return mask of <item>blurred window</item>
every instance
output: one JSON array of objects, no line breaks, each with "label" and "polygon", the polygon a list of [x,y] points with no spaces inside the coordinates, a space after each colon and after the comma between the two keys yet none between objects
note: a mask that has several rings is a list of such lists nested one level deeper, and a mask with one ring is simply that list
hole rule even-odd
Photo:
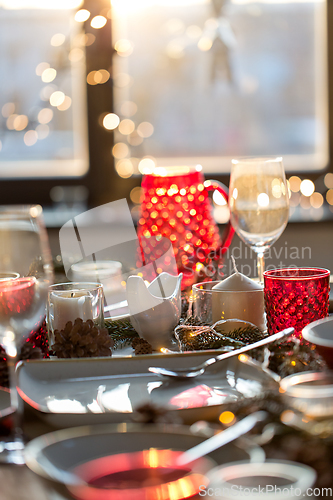
[{"label": "blurred window", "polygon": [[86,91],[85,41],[81,23],[74,22],[74,16],[80,1],[70,0],[1,0],[0,6],[0,178],[46,178],[83,176],[88,170],[88,157]]},{"label": "blurred window", "polygon": [[328,166],[328,110],[326,4],[325,0],[278,0],[111,0],[113,11],[113,43],[115,50],[113,66],[115,113],[120,117],[120,123],[115,132],[114,154],[118,173],[122,176],[148,171],[154,163],[159,166],[201,163],[205,172],[227,173],[230,169],[230,158],[238,156],[283,155],[286,171],[320,171]]}]

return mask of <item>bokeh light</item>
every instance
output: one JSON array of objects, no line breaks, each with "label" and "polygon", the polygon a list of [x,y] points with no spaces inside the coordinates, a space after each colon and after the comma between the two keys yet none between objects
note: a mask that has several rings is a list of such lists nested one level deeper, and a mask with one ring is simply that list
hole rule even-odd
[{"label": "bokeh light", "polygon": [[234,423],[235,419],[235,415],[230,411],[225,411],[219,416],[219,420],[222,424],[227,425]]},{"label": "bokeh light", "polygon": [[135,129],[135,125],[133,121],[129,119],[125,119],[121,121],[118,128],[120,133],[124,135],[130,135]]},{"label": "bokeh light", "polygon": [[303,196],[308,197],[310,197],[313,193],[315,191],[315,187],[314,183],[310,180],[308,179],[306,179],[302,181],[300,186],[300,190]]},{"label": "bokeh light", "polygon": [[2,107],[2,116],[6,118],[7,118],[12,114],[14,114],[15,108],[15,104],[12,102],[6,102]]},{"label": "bokeh light", "polygon": [[51,67],[44,70],[41,76],[42,81],[45,83],[49,83],[53,81],[55,79],[57,75],[57,71],[53,68],[52,69]]},{"label": "bokeh light", "polygon": [[325,175],[324,180],[325,185],[328,189],[332,189],[333,187],[333,173],[330,172]]},{"label": "bokeh light", "polygon": [[322,194],[318,192],[314,192],[311,196],[310,199],[310,203],[312,207],[316,209],[320,208],[323,204],[324,203],[324,199]]},{"label": "bokeh light", "polygon": [[41,124],[36,127],[36,131],[38,136],[38,140],[42,140],[46,138],[49,134],[50,130],[49,126],[45,124]]},{"label": "bokeh light", "polygon": [[326,199],[328,203],[328,204],[332,206],[333,204],[333,188],[331,189],[329,189],[326,194]]},{"label": "bokeh light", "polygon": [[104,16],[98,15],[92,19],[90,24],[92,28],[96,29],[100,29],[104,27],[107,22],[107,20]]},{"label": "bokeh light", "polygon": [[204,36],[200,38],[197,45],[199,49],[199,50],[204,51],[202,52],[209,51],[211,48],[213,43],[211,38],[206,37]]},{"label": "bokeh light", "polygon": [[139,204],[141,200],[142,188],[138,186],[132,189],[130,193],[130,198],[133,203],[138,204]]},{"label": "bokeh light", "polygon": [[61,91],[56,91],[52,93],[49,99],[51,105],[55,107],[59,106],[60,105],[64,102],[65,98],[65,94]]},{"label": "bokeh light", "polygon": [[152,124],[148,122],[142,122],[138,125],[137,129],[137,133],[143,138],[147,138],[151,136],[154,132],[154,128]]},{"label": "bokeh light", "polygon": [[24,143],[28,146],[32,146],[36,143],[38,139],[38,135],[36,131],[34,130],[28,130],[24,135]]},{"label": "bokeh light", "polygon": [[80,9],[80,10],[76,12],[75,17],[74,16],[75,21],[80,22],[84,22],[89,19],[90,15],[90,12],[86,9]]},{"label": "bokeh light", "polygon": [[215,190],[214,190],[212,198],[213,198],[213,202],[217,205],[222,206],[226,205],[227,203],[225,199],[221,193],[219,191]]},{"label": "bokeh light", "polygon": [[108,113],[108,114],[104,116],[102,124],[107,130],[112,130],[118,127],[118,126],[120,122],[119,116],[114,113]]},{"label": "bokeh light", "polygon": [[217,223],[220,224],[224,224],[228,222],[230,218],[230,212],[227,204],[223,206],[218,206],[214,207],[213,212],[213,216]]},{"label": "bokeh light", "polygon": [[37,65],[35,72],[37,76],[41,76],[42,74],[46,69],[50,67],[50,64],[46,62],[42,62]]},{"label": "bokeh light", "polygon": [[139,172],[143,175],[148,174],[152,174],[156,167],[156,165],[155,161],[151,158],[144,158],[139,162],[138,167]]},{"label": "bokeh light", "polygon": [[25,115],[17,115],[13,122],[13,126],[16,131],[20,131],[24,130],[27,126],[29,122],[29,120],[27,116]]},{"label": "bokeh light", "polygon": [[299,192],[301,184],[301,179],[297,176],[292,176],[289,178],[289,182],[290,190],[293,192]]},{"label": "bokeh light", "polygon": [[119,176],[123,178],[128,178],[132,176],[134,172],[134,168],[132,163],[130,159],[125,159],[118,161],[116,164],[116,170]]},{"label": "bokeh light", "polygon": [[50,41],[50,44],[55,47],[61,46],[65,41],[66,40],[66,36],[65,35],[61,33],[56,33],[58,34],[53,35]]},{"label": "bokeh light", "polygon": [[131,42],[127,39],[120,39],[115,43],[114,48],[117,51],[118,55],[125,57],[129,56],[133,51],[133,47]]},{"label": "bokeh light", "polygon": [[16,118],[19,115],[15,114],[11,114],[7,119],[6,122],[6,126],[8,129],[9,130],[14,130],[14,122]]},{"label": "bokeh light", "polygon": [[129,149],[127,145],[127,144],[120,142],[118,143],[117,143],[113,146],[112,151],[113,156],[117,159],[123,159],[127,157],[129,153]]},{"label": "bokeh light", "polygon": [[110,78],[110,74],[107,70],[103,69],[97,71],[95,71],[93,77],[94,80],[96,84],[102,84],[106,83],[109,79]]},{"label": "bokeh light", "polygon": [[72,100],[69,96],[65,96],[65,98],[63,102],[59,105],[58,104],[57,109],[61,111],[65,111],[70,108],[71,104],[72,104]]}]

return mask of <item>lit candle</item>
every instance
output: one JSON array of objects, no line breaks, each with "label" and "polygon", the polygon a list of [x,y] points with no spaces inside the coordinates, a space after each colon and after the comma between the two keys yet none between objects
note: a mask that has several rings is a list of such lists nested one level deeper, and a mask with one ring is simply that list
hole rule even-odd
[{"label": "lit candle", "polygon": [[77,290],[69,291],[71,290],[57,294],[57,293],[53,291],[52,300],[50,304],[51,311],[53,318],[53,330],[60,330],[65,327],[66,323],[70,321],[74,323],[75,319],[80,318],[85,322],[89,319],[93,320],[93,313],[92,296],[89,291],[81,290]]},{"label": "lit candle", "polygon": [[266,328],[265,324],[264,301],[263,287],[258,283],[238,272],[235,266],[235,273],[220,282],[212,288],[212,317],[213,323],[222,319],[238,319],[252,323],[262,330]]}]

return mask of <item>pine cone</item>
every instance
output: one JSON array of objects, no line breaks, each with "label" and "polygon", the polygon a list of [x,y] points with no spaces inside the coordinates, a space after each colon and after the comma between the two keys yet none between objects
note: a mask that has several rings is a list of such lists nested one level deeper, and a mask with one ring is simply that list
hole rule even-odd
[{"label": "pine cone", "polygon": [[20,358],[20,360],[37,359],[42,359],[43,355],[41,349],[37,347],[35,347],[28,341],[23,344],[23,345],[21,349]]},{"label": "pine cone", "polygon": [[73,326],[72,322],[68,322],[63,330],[55,330],[55,343],[51,346],[53,351],[58,358],[96,357],[111,356],[112,352],[111,350],[114,345],[114,342],[111,338],[106,328],[97,328],[91,319],[84,322],[81,318],[77,318]]},{"label": "pine cone", "polygon": [[142,339],[140,339],[144,341],[136,344],[138,345],[135,346],[135,355],[139,355],[150,354],[153,352],[152,347],[146,340]]},{"label": "pine cone", "polygon": [[149,343],[146,340],[140,337],[135,337],[137,338],[134,338],[131,344],[131,345],[134,350],[137,346],[138,345],[142,343],[142,344],[147,343]]}]

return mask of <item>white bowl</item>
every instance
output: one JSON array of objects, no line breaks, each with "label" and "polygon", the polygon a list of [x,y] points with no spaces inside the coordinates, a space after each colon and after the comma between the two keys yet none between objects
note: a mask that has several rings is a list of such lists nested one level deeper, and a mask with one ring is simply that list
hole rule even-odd
[{"label": "white bowl", "polygon": [[308,489],[312,487],[316,479],[316,474],[315,470],[308,466],[294,462],[282,460],[267,460],[263,463],[255,463],[246,461],[231,463],[218,467],[210,471],[207,475],[209,482],[210,491],[206,490],[215,498],[223,498],[226,500],[238,498],[251,498],[251,500],[281,500],[305,497]]}]

